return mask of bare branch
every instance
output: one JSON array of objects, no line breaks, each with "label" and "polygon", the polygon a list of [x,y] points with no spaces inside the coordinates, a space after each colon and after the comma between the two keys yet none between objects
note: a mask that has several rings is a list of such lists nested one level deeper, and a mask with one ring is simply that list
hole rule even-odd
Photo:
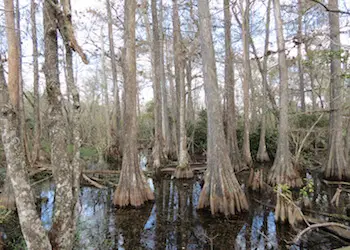
[{"label": "bare branch", "polygon": [[321,2],[317,0],[309,0],[316,3],[322,6],[327,12],[331,12],[343,14],[350,15],[350,12],[346,11],[339,10],[337,9],[338,10],[329,9],[328,6]]}]

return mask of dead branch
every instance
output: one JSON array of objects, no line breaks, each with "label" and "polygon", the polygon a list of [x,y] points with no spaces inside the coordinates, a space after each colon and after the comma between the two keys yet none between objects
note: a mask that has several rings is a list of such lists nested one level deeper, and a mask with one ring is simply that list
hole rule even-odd
[{"label": "dead branch", "polygon": [[342,228],[348,230],[350,230],[350,227],[347,226],[339,223],[333,222],[327,222],[325,223],[319,223],[311,225],[306,228],[297,234],[298,235],[294,238],[293,243],[296,244],[300,241],[301,237],[306,233],[314,229],[322,227],[327,227],[334,226]]},{"label": "dead branch", "polygon": [[111,186],[117,187],[118,185],[108,180],[101,179],[96,177],[90,177],[91,179],[97,181],[104,182],[110,185]]},{"label": "dead branch", "polygon": [[350,12],[346,11],[339,10],[339,9],[337,10],[329,9],[328,6],[327,6],[323,3],[317,0],[309,0],[316,3],[322,6],[327,12],[331,12],[343,14],[350,15]]},{"label": "dead branch", "polygon": [[301,143],[295,158],[295,161],[298,162],[304,143],[305,145],[306,140],[310,135],[315,127],[322,118],[324,114],[323,112],[311,127],[304,138],[303,139]]},{"label": "dead branch", "polygon": [[331,181],[323,180],[324,183],[328,185],[346,185],[350,186],[350,182],[338,181]]},{"label": "dead branch", "polygon": [[120,171],[118,170],[83,170],[82,173],[85,174],[95,174],[110,175],[115,175],[120,174]]},{"label": "dead branch", "polygon": [[31,186],[34,186],[41,183],[46,181],[52,178],[52,175],[48,176],[45,178],[39,180],[33,183],[31,183]]},{"label": "dead branch", "polygon": [[107,188],[107,187],[102,185],[91,179],[87,176],[84,174],[82,174],[83,179],[90,183],[92,185],[96,187],[96,188],[103,189]]}]

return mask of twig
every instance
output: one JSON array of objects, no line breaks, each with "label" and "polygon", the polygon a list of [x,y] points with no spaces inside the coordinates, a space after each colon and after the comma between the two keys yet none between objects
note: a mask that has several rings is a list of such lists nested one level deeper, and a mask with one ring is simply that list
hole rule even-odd
[{"label": "twig", "polygon": [[333,222],[328,222],[324,223],[320,223],[311,225],[306,228],[297,234],[298,235],[294,238],[293,243],[296,244],[298,243],[303,235],[309,231],[314,229],[317,228],[324,227],[337,226],[341,228],[343,228],[347,230],[350,230],[350,227],[347,226],[339,223]]}]

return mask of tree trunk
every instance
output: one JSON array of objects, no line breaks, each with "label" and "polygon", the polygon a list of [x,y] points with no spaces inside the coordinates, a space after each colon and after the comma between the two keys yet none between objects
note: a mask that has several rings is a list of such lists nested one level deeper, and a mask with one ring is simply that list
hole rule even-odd
[{"label": "tree trunk", "polygon": [[101,26],[101,67],[102,83],[102,87],[104,91],[105,110],[106,130],[106,146],[108,149],[110,145],[111,147],[111,126],[110,122],[109,103],[109,91],[107,77],[106,72],[105,53],[104,44],[103,33],[103,29]]},{"label": "tree trunk", "polygon": [[[55,196],[55,206],[53,220],[53,224],[50,233],[50,237],[52,245],[55,249],[72,249],[74,241],[75,227],[75,217],[78,189],[76,191],[75,182],[78,177],[74,175],[76,170],[71,167],[67,151],[67,137],[62,110],[62,101],[60,87],[58,61],[57,26],[59,20],[63,26],[59,26],[60,31],[66,45],[71,46],[77,41],[73,38],[62,32],[72,31],[71,22],[70,2],[66,0],[61,2],[62,8],[57,5],[57,1],[45,0],[43,14],[44,12],[45,50],[45,65],[44,70],[46,81],[46,88],[50,110],[49,116],[50,122],[51,152],[51,158],[54,181],[56,185]],[[71,71],[67,80],[72,82],[73,74]]]},{"label": "tree trunk", "polygon": [[242,31],[243,53],[244,75],[243,81],[244,109],[244,128],[243,147],[242,151],[243,155],[243,160],[246,165],[251,166],[252,164],[252,159],[250,149],[250,118],[249,120],[250,112],[250,107],[249,90],[252,83],[251,70],[250,66],[249,49],[249,0],[245,0],[246,5],[244,11],[243,10]]},{"label": "tree trunk", "polygon": [[186,120],[189,121],[194,122],[195,120],[195,114],[193,101],[192,94],[192,59],[190,55],[189,55],[187,59],[186,67],[186,71],[187,89],[187,97]]},{"label": "tree trunk", "polygon": [[33,142],[33,147],[31,163],[34,165],[38,159],[40,151],[41,127],[40,111],[39,92],[39,75],[38,52],[38,48],[36,22],[36,5],[35,0],[31,0],[31,25],[32,27],[31,32],[32,36],[33,56],[33,66],[34,72],[33,70],[34,101],[34,105],[35,123],[34,132],[35,134]]},{"label": "tree trunk", "polygon": [[[331,41],[330,47],[331,51],[331,66],[330,71],[331,75],[330,84],[330,111],[331,109],[330,118],[329,137],[328,156],[328,160],[323,170],[325,178],[339,180],[350,180],[350,169],[346,163],[345,150],[344,148],[342,106],[343,100],[343,83],[341,77],[341,70],[340,49],[341,51],[339,20],[339,13],[335,12],[329,12],[330,41]],[[338,10],[338,0],[329,0],[328,7],[333,10]]]},{"label": "tree trunk", "polygon": [[137,147],[137,119],[136,115],[137,95],[136,68],[135,28],[135,23],[136,0],[125,0],[124,5],[125,12],[124,21],[124,36],[125,56],[123,60],[124,67],[123,67],[125,79],[124,80],[125,105],[124,122],[124,126],[123,130],[125,138],[129,139],[124,140],[123,151],[122,169],[118,186],[114,194],[114,204],[122,207],[130,205],[135,207],[139,207],[145,202],[149,200],[154,200],[154,196],[139,165]]},{"label": "tree trunk", "polygon": [[37,213],[33,194],[28,180],[25,157],[19,134],[20,126],[18,114],[19,108],[19,87],[20,83],[19,72],[19,41],[16,33],[14,13],[14,6],[12,0],[5,0],[4,3],[6,23],[7,42],[9,46],[8,51],[8,85],[9,95],[4,84],[3,69],[1,64],[1,100],[1,112],[2,140],[5,152],[7,164],[7,170],[10,177],[16,201],[17,210],[22,232],[28,249],[51,249],[51,245]]},{"label": "tree trunk", "polygon": [[225,87],[227,106],[226,110],[227,116],[227,134],[226,140],[228,147],[231,161],[235,171],[239,171],[241,169],[242,165],[240,152],[238,147],[237,132],[236,114],[235,95],[235,83],[233,65],[233,54],[231,44],[231,18],[230,5],[229,0],[224,0],[224,12],[225,40]]},{"label": "tree trunk", "polygon": [[20,124],[20,137],[22,141],[24,149],[25,156],[27,163],[31,163],[31,157],[29,149],[28,140],[26,129],[26,121],[24,108],[23,87],[24,81],[23,83],[22,68],[22,49],[21,32],[20,17],[20,13],[19,0],[16,0],[16,29],[18,42],[19,58],[19,73],[18,73],[20,78],[19,93],[19,102]]},{"label": "tree trunk", "polygon": [[160,62],[161,64],[160,42],[158,22],[157,4],[157,0],[151,0],[152,18],[152,32],[153,36],[152,43],[152,56],[153,62],[152,66],[154,102],[154,120],[155,130],[154,143],[152,151],[153,161],[153,166],[158,169],[164,161],[163,151],[162,128],[162,109],[161,76],[162,72],[161,71]]},{"label": "tree trunk", "polygon": [[79,201],[80,179],[81,174],[80,157],[81,138],[80,133],[80,98],[79,93],[74,81],[73,62],[73,55],[72,50],[68,44],[66,44],[66,57],[67,77],[66,81],[68,86],[70,86],[72,97],[73,103],[72,126],[72,130],[73,139],[72,137],[73,145],[73,158],[71,163],[72,173],[72,187],[73,199],[72,203],[73,209],[71,217],[73,225],[72,226],[72,231],[69,239],[73,242],[73,238],[76,230],[77,225],[78,213]]},{"label": "tree trunk", "polygon": [[221,108],[220,95],[217,80],[215,59],[212,34],[212,27],[208,1],[204,0],[198,2],[201,44],[201,49],[203,68],[204,83],[208,114],[208,144],[207,163],[208,167],[203,188],[200,195],[198,208],[202,209],[210,206],[211,214],[224,213],[226,216],[248,209],[248,204],[244,193],[239,184],[233,171],[234,167],[231,164],[227,145],[225,139],[223,124],[222,107]]},{"label": "tree trunk", "polygon": [[313,62],[314,58],[312,49],[310,52],[309,46],[306,41],[305,46],[305,50],[308,60],[309,74],[311,90],[312,109],[314,111],[315,111],[317,107],[316,100],[316,96],[315,83],[315,71]]},{"label": "tree trunk", "polygon": [[174,53],[175,75],[176,84],[179,90],[179,104],[179,154],[178,165],[175,172],[175,178],[193,178],[193,173],[188,163],[187,141],[186,134],[185,118],[186,106],[185,78],[184,70],[185,62],[182,41],[180,30],[180,20],[178,10],[178,5],[177,0],[173,0],[173,17]]},{"label": "tree trunk", "polygon": [[[6,176],[4,182],[2,193],[0,195],[0,206],[4,207],[8,210],[15,210],[16,208],[15,194],[14,193],[11,182],[11,178],[9,170],[8,171],[8,167],[6,171]],[[4,105],[8,103],[8,99],[7,86],[5,78],[3,66],[2,62],[0,62],[0,99],[0,105]],[[0,126],[1,124],[0,130],[2,134],[3,132],[3,127],[1,123]],[[1,144],[5,146],[4,142]],[[1,56],[0,59],[1,61]]]},{"label": "tree trunk", "polygon": [[298,171],[292,163],[291,154],[289,148],[289,136],[288,129],[289,131],[288,118],[288,68],[285,51],[285,43],[283,35],[283,25],[281,15],[279,0],[274,0],[274,11],[277,30],[276,36],[277,36],[278,53],[280,82],[280,104],[279,133],[277,151],[273,165],[269,172],[268,181],[271,185],[282,184],[286,184],[291,187],[298,187],[303,184]]},{"label": "tree trunk", "polygon": [[262,162],[269,162],[270,160],[269,156],[266,149],[266,122],[267,104],[266,106],[267,98],[267,93],[266,95],[267,89],[267,61],[268,57],[267,55],[269,47],[270,18],[271,0],[268,1],[266,19],[265,42],[264,52],[263,65],[262,67],[260,65],[260,61],[258,61],[259,67],[260,68],[262,68],[261,73],[262,74],[263,88],[262,112],[261,117],[261,126],[260,135],[259,146],[257,154],[257,161]]},{"label": "tree trunk", "polygon": [[111,59],[111,66],[112,72],[113,86],[114,92],[113,90],[114,100],[114,113],[113,130],[115,130],[115,134],[114,143],[117,147],[119,152],[120,150],[120,142],[122,133],[121,129],[120,112],[121,114],[120,108],[119,91],[118,82],[117,67],[115,51],[114,47],[113,28],[113,24],[111,11],[110,0],[106,0],[107,11],[108,21],[108,27],[109,47]]},{"label": "tree trunk", "polygon": [[169,127],[168,102],[168,96],[166,80],[164,61],[164,44],[163,21],[163,4],[162,0],[160,0],[159,7],[160,5],[159,14],[159,22],[160,44],[160,65],[161,79],[160,77],[161,83],[162,106],[162,132],[164,143],[164,147],[163,154],[167,159],[170,153],[171,141],[171,136]]},{"label": "tree trunk", "polygon": [[[178,147],[177,126],[177,122],[178,124],[177,117],[177,100],[176,93],[172,71],[172,61],[168,48],[168,46],[166,46],[166,51],[168,52],[167,61],[167,74],[169,83],[169,87],[171,99],[171,121],[170,125],[171,141],[170,146],[171,144],[170,153],[173,159],[178,159]],[[167,41],[165,45],[168,45]]]},{"label": "tree trunk", "polygon": [[306,108],[305,107],[305,93],[304,88],[305,90],[304,81],[304,72],[302,63],[302,59],[301,46],[303,41],[302,36],[302,23],[303,11],[302,0],[298,0],[298,26],[297,39],[298,43],[297,47],[298,53],[297,57],[298,65],[299,83],[299,87],[301,104],[301,108],[302,112],[305,112]]}]

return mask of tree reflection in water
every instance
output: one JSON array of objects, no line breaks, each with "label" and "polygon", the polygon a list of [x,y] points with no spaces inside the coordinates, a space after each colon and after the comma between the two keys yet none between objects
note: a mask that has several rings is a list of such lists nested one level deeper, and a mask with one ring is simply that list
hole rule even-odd
[{"label": "tree reflection in water", "polygon": [[[154,182],[154,190],[156,197],[155,203],[148,203],[140,209],[116,209],[112,203],[113,189],[98,189],[87,187],[81,187],[79,221],[76,236],[75,249],[93,250],[118,249],[132,250],[137,249],[257,249],[284,249],[287,241],[295,235],[294,231],[283,225],[275,225],[274,210],[253,201],[257,199],[270,204],[274,204],[274,196],[267,193],[248,193],[247,195],[251,208],[249,212],[231,218],[217,217],[213,218],[209,212],[198,212],[196,208],[201,188],[198,182],[194,180],[181,181],[162,178]],[[316,231],[308,234],[308,242],[303,242],[301,246],[294,246],[294,249],[331,249],[342,245],[343,243],[335,240],[321,231]],[[51,226],[51,222],[54,206],[54,186],[47,183],[39,192],[41,199],[40,207],[42,220],[48,230]],[[323,185],[315,180],[315,194],[312,205],[314,209],[320,209],[329,212],[337,212],[337,208],[330,207],[329,202],[335,190]],[[8,239],[12,238],[5,224],[2,231]],[[342,202],[348,202],[349,197],[342,197]]]}]

